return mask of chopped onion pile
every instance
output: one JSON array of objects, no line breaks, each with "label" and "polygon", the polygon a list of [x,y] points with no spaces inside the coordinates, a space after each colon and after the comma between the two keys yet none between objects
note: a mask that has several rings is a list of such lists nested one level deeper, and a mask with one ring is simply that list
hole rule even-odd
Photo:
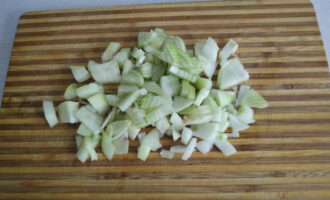
[{"label": "chopped onion pile", "polygon": [[[76,156],[81,162],[85,162],[89,157],[92,161],[98,158],[95,149],[100,142],[104,154],[110,161],[115,154],[127,154],[129,149],[129,140],[139,139],[140,144],[136,158],[146,161],[151,151],[158,151],[162,146],[160,139],[166,135],[176,141],[181,141],[182,145],[175,145],[167,149],[160,149],[160,156],[171,160],[176,153],[182,153],[182,160],[187,160],[197,149],[200,153],[205,154],[212,150],[214,145],[227,156],[237,153],[235,147],[228,141],[228,137],[239,137],[239,132],[249,128],[249,124],[255,122],[253,108],[264,108],[269,105],[260,94],[249,86],[239,84],[249,79],[249,74],[235,54],[238,46],[234,40],[230,40],[221,50],[213,38],[209,37],[204,44],[199,42],[194,45],[194,51],[186,49],[184,41],[178,36],[167,35],[162,29],[157,28],[148,32],[140,32],[137,39],[137,46],[130,48],[122,48],[119,43],[111,42],[102,55],[102,64],[90,60],[87,66],[71,66],[70,68],[77,83],[70,84],[65,91],[64,96],[66,101],[58,105],[58,120],[53,102],[48,100],[42,101],[46,119],[50,127],[54,127],[58,122],[67,123],[81,123],[77,130],[76,142],[78,150]],[[102,86],[116,83],[120,84],[116,92],[107,92]],[[221,67],[217,75],[217,80],[214,87],[211,79],[216,71],[219,62]],[[144,132],[145,127],[153,127],[149,133]],[[93,78],[94,82],[82,83]]]}]

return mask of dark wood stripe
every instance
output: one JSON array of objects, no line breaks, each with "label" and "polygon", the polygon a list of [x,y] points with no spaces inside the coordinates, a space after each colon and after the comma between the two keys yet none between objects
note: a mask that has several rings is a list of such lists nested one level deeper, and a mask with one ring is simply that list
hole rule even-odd
[{"label": "dark wood stripe", "polygon": [[[198,194],[203,193],[211,193],[246,192],[261,191],[266,192],[289,191],[295,191],[330,190],[330,184],[307,184],[299,182],[295,184],[272,184],[248,185],[244,184],[238,185],[221,185],[221,187],[217,185],[194,185],[195,190],[192,190],[192,186],[187,186],[183,185],[179,187],[173,187],[169,182],[169,185],[162,185],[161,187],[157,187],[157,193],[190,193],[188,194],[194,193]],[[58,193],[101,193],[106,191],[110,194],[121,193],[141,193],[142,188],[145,193],[151,193],[155,192],[155,186],[145,186],[141,185],[133,187],[113,186],[93,186],[95,187],[87,186],[76,186],[64,187],[66,186],[61,184],[57,186],[46,186],[48,185],[40,186],[35,186],[23,187],[15,185],[11,186],[4,186],[0,187],[0,192],[13,193],[18,193],[24,195],[24,193],[36,192],[40,192],[40,190],[47,193],[52,193],[55,191]]]},{"label": "dark wood stripe", "polygon": [[[284,4],[286,5],[278,4],[256,5],[223,5],[215,6],[189,7],[189,3],[187,7],[179,7],[159,8],[156,9],[152,8],[142,8],[144,7],[134,9],[134,13],[157,13],[164,12],[169,13],[173,12],[196,11],[205,11],[228,10],[240,10],[242,9],[247,10],[264,9],[287,8],[310,8],[310,4],[303,3],[301,4]],[[81,16],[85,16],[106,15],[127,14],[131,14],[133,10],[124,8],[119,10],[105,10],[91,11],[71,12],[73,13],[67,12],[58,13],[44,14],[32,14],[28,13],[27,15],[23,15],[20,19],[30,19],[53,18],[64,17]]]},{"label": "dark wood stripe", "polygon": [[[81,174],[78,176],[74,176],[75,180],[139,180],[143,181],[144,180],[163,179],[167,178],[180,179],[186,179],[190,178],[195,179],[208,179],[237,178],[268,178],[291,177],[330,177],[330,172],[325,170],[317,170],[313,173],[307,170],[305,171],[285,171],[269,172],[265,171],[247,172],[207,172],[192,173],[176,172],[154,172],[152,176],[150,173],[142,172],[133,172],[111,173],[85,174]],[[68,174],[64,172],[60,177],[58,174],[30,174],[26,173],[19,176],[11,174],[0,174],[0,180],[35,180],[39,179],[48,180],[64,180],[72,178],[72,174]]]},{"label": "dark wood stripe", "polygon": [[111,24],[124,23],[131,23],[145,21],[145,22],[166,21],[194,20],[201,20],[224,19],[247,19],[270,18],[287,18],[292,17],[296,18],[303,17],[313,17],[316,15],[312,12],[301,12],[297,13],[273,13],[251,14],[240,14],[232,15],[228,14],[224,15],[218,14],[220,15],[197,15],[175,16],[164,16],[156,17],[158,16],[150,17],[135,17],[108,19],[104,19],[82,20],[54,22],[27,23],[29,24],[21,23],[18,24],[18,28],[24,28],[43,27],[66,26],[78,25],[101,24],[106,24],[113,23]]},{"label": "dark wood stripe", "polygon": [[[141,161],[135,160],[131,160],[123,165],[122,159],[118,159],[118,155],[117,158],[110,161],[104,160],[100,160],[92,163],[88,161],[85,165],[78,162],[71,160],[50,160],[49,162],[39,161],[24,160],[18,161],[14,161],[8,160],[4,162],[0,163],[0,167],[64,167],[69,165],[72,166],[110,166],[136,166],[153,166],[161,164],[169,164],[184,167],[187,163],[178,158],[164,162],[164,159],[161,158],[157,159],[149,159],[147,163],[141,163]],[[265,158],[261,157],[256,159],[255,164],[294,164],[295,162],[298,164],[304,164],[316,162],[320,163],[324,163],[329,162],[330,158],[329,156],[311,156],[307,157],[279,157],[271,158],[267,157]],[[191,159],[191,164],[208,165],[227,165],[232,164],[236,165],[245,164],[251,161],[251,158],[234,158],[220,159],[222,156],[220,152],[219,153],[218,159],[214,158]],[[46,153],[52,153],[50,150]],[[52,180],[47,178],[46,178],[46,180]],[[298,149],[300,147],[294,147]],[[63,151],[59,149],[55,150]],[[210,178],[214,180],[214,177]],[[215,150],[214,152],[219,151]],[[81,178],[77,178],[78,180]],[[67,151],[70,152],[70,150]],[[61,152],[58,153],[61,154]]]},{"label": "dark wood stripe", "polygon": [[[234,38],[241,37],[239,38],[250,37],[273,37],[296,36],[311,36],[319,34],[315,31],[306,31],[302,32],[300,31],[296,32],[286,32],[252,33],[227,33],[221,34],[223,33],[213,34],[193,34],[195,35],[187,34],[178,34],[185,40],[195,40],[204,39],[209,37],[218,38]],[[133,37],[127,36],[113,36],[111,37],[86,38],[72,39],[59,39],[40,41],[29,41],[15,42],[16,47],[22,46],[47,45],[71,44],[78,43],[87,43],[106,42],[110,41],[127,42],[132,41],[132,42],[136,41],[136,36],[131,36]]]}]

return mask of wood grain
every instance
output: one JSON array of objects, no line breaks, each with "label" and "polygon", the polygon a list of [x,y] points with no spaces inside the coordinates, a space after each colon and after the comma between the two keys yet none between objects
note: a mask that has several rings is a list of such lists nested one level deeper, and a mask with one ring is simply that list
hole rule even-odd
[{"label": "wood grain", "polygon": [[[163,4],[29,12],[20,17],[5,89],[3,104],[0,110],[0,199],[59,199],[63,200],[82,199],[188,199],[308,199],[330,199],[330,76],[313,7],[308,0],[247,0],[215,2]],[[230,140],[240,152],[236,155],[226,158],[215,149],[204,157],[196,152],[189,161],[181,161],[178,154],[173,161],[162,159],[157,152],[151,154],[150,159],[145,163],[136,159],[137,141],[131,142],[130,153],[122,156],[116,156],[110,163],[101,153],[99,161],[82,164],[74,157],[75,150],[74,138],[76,125],[59,124],[53,129],[49,128],[44,119],[41,107],[41,100],[48,98],[53,99],[56,105],[63,100],[62,94],[66,86],[74,81],[67,66],[73,64],[86,64],[89,59],[99,60],[102,52],[110,41],[119,41],[125,46],[135,45],[137,33],[156,27],[164,28],[168,33],[181,36],[191,48],[196,41],[203,41],[210,35],[222,46],[228,38],[233,38],[240,44],[239,55],[251,76],[251,80],[247,83],[262,93],[269,102],[269,108],[255,111],[257,122],[241,134],[241,138]],[[166,148],[174,143],[167,138],[161,141]],[[116,85],[109,85],[108,88],[115,89]]]}]

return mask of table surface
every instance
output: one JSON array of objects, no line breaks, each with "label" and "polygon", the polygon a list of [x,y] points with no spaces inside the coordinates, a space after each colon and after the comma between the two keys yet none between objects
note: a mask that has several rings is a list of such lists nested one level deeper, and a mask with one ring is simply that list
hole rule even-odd
[{"label": "table surface", "polygon": [[[119,199],[131,200],[162,199],[180,200],[221,199],[260,199],[264,200],[291,199],[307,200],[330,199],[330,76],[313,7],[308,0],[249,0],[249,1],[167,4],[142,6],[108,7],[60,11],[30,12],[21,17],[17,31],[3,99],[3,105],[0,109],[0,199],[81,199]],[[225,38],[232,38],[241,45],[237,54],[252,78],[243,84],[250,85],[264,96],[269,103],[269,107],[265,109],[255,109],[256,122],[248,129],[241,132],[241,137],[229,140],[239,150],[237,154],[226,158],[215,148],[205,156],[197,152],[187,161],[182,161],[178,153],[173,160],[160,159],[159,152],[152,152],[146,163],[136,159],[138,140],[131,141],[129,153],[125,155],[116,155],[112,161],[108,161],[97,147],[99,161],[82,164],[73,156],[76,150],[74,140],[77,124],[59,124],[51,130],[45,121],[41,105],[43,99],[53,99],[56,106],[63,101],[63,90],[74,80],[67,65],[82,65],[87,63],[89,59],[100,61],[100,56],[109,41],[117,40],[126,48],[136,42],[136,32],[149,30],[155,26],[165,29],[168,33],[182,37],[190,50],[195,42],[202,42],[209,36],[213,37],[221,47],[226,43]],[[164,150],[175,144],[171,138],[165,137],[161,141]],[[106,89],[115,89],[117,85],[109,84]]]},{"label": "table surface", "polygon": [[[35,10],[63,9],[64,8],[76,8],[100,6],[125,5],[134,4],[145,4],[154,3],[194,1],[195,0],[110,0],[82,0],[76,1],[58,0],[54,1],[50,0],[25,0],[23,4],[21,0],[1,0],[0,5],[0,76],[0,106],[1,104],[5,81],[14,38],[15,36],[16,27],[18,18],[25,12]],[[330,55],[330,0],[312,0],[315,8],[327,56],[329,61]]]}]

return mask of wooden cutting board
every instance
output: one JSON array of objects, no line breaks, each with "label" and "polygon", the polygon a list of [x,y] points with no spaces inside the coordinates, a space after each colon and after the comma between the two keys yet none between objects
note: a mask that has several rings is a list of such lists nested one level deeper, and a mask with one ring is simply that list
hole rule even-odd
[{"label": "wooden cutting board", "polygon": [[[25,13],[19,20],[0,116],[0,199],[126,199],[181,199],[263,199],[330,199],[330,76],[313,7],[308,0],[248,0],[217,2],[161,4],[33,12]],[[75,147],[74,138],[76,126],[63,124],[50,129],[44,120],[41,101],[46,98],[54,99],[57,106],[63,100],[62,95],[65,87],[74,80],[67,66],[74,64],[86,64],[89,59],[99,60],[101,53],[110,41],[120,42],[125,46],[134,46],[138,32],[147,31],[155,27],[164,28],[168,33],[181,36],[191,49],[193,43],[206,40],[208,36],[214,37],[222,46],[226,39],[233,38],[240,44],[239,56],[252,77],[248,83],[262,93],[269,102],[269,108],[255,111],[257,122],[241,134],[241,139],[230,139],[240,152],[236,155],[227,158],[215,149],[204,157],[197,151],[189,161],[181,161],[179,154],[174,160],[163,160],[157,153],[153,153],[146,163],[136,159],[136,149],[138,142],[131,142],[130,154],[123,156],[117,156],[110,162],[100,153],[100,161],[81,164],[75,157]],[[171,146],[171,141],[164,139],[163,143],[165,147]]]}]

